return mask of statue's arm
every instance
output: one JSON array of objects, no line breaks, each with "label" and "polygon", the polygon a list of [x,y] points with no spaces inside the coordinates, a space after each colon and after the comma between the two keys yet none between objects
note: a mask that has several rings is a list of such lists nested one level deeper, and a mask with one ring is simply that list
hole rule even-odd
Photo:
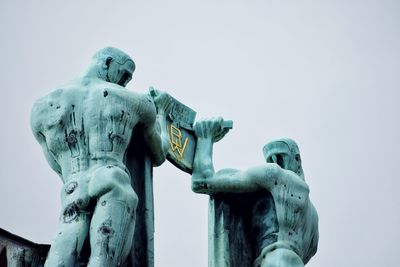
[{"label": "statue's arm", "polygon": [[62,173],[61,168],[48,148],[45,135],[43,133],[42,125],[41,120],[42,120],[40,115],[42,112],[40,103],[39,101],[34,104],[31,114],[31,125],[32,131],[37,141],[38,141],[42,148],[46,159],[51,168],[62,178]]},{"label": "statue's arm", "polygon": [[221,127],[223,122],[222,118],[213,119],[199,122],[195,124],[195,133],[197,137],[197,142],[193,166],[192,179],[192,190],[197,193],[213,194],[220,193],[235,193],[254,192],[266,188],[271,183],[266,183],[265,180],[269,177],[275,175],[279,168],[276,164],[269,166],[272,168],[267,168],[264,166],[256,167],[243,171],[232,169],[224,169],[215,173],[212,159],[213,149],[213,144],[225,135],[227,131]]},{"label": "statue's arm", "polygon": [[192,189],[197,193],[213,194],[222,193],[247,193],[256,192],[262,190],[272,190],[273,182],[273,178],[276,172],[275,167],[272,171],[264,166],[256,166],[243,171],[232,169],[224,169],[219,171],[208,177],[197,179],[194,178],[192,182]]},{"label": "statue's arm", "polygon": [[311,222],[310,224],[312,228],[310,237],[311,239],[310,246],[306,254],[304,261],[306,264],[311,258],[311,257],[315,255],[317,251],[319,239],[319,235],[318,222],[319,220],[317,212],[310,200],[309,205],[309,214]]},{"label": "statue's arm", "polygon": [[193,164],[192,177],[192,187],[193,191],[197,192],[196,184],[200,184],[201,182],[209,179],[213,179],[215,175],[212,156],[213,156],[213,147],[214,143],[220,140],[228,132],[222,129],[223,118],[214,118],[214,119],[202,120],[198,121],[194,126],[194,131],[197,138],[197,142],[195,152]]},{"label": "statue's arm", "polygon": [[193,181],[201,181],[210,179],[214,178],[215,173],[214,169],[212,156],[213,150],[213,142],[211,138],[198,137],[196,147],[194,159],[193,163],[192,178]]},{"label": "statue's arm", "polygon": [[45,140],[44,135],[42,136],[36,137],[36,138],[42,147],[45,157],[48,163],[53,170],[62,178],[62,173],[60,165],[57,162],[48,148]]},{"label": "statue's arm", "polygon": [[166,129],[166,124],[165,117],[161,114],[156,114],[156,109],[153,101],[150,96],[146,96],[142,103],[140,110],[140,120],[143,125],[143,134],[153,160],[153,165],[158,166],[162,164],[165,160],[168,149],[168,138],[165,134],[165,132],[160,129]]}]

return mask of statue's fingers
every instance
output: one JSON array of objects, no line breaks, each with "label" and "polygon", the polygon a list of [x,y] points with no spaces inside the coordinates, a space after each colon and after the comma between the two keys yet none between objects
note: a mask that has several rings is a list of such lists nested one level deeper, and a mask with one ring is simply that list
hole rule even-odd
[{"label": "statue's fingers", "polygon": [[204,125],[204,121],[202,120],[200,120],[196,122],[194,126],[195,134],[198,137],[203,137],[204,135],[203,131]]},{"label": "statue's fingers", "polygon": [[198,122],[196,122],[193,128],[194,128],[195,135],[198,137],[199,137],[200,130],[200,126]]},{"label": "statue's fingers", "polygon": [[167,102],[166,100],[165,109],[163,109],[167,112],[170,112],[172,110],[173,106],[173,100],[172,102],[171,98],[168,98]]},{"label": "statue's fingers", "polygon": [[214,142],[217,142],[221,140],[225,135],[226,134],[224,134],[220,132],[219,134],[218,132],[218,134],[214,136]]},{"label": "statue's fingers", "polygon": [[222,128],[222,135],[224,136],[231,130],[229,128]]},{"label": "statue's fingers", "polygon": [[150,86],[149,89],[150,95],[153,99],[157,97],[159,93],[157,89],[156,89],[152,86]]},{"label": "statue's fingers", "polygon": [[221,127],[219,132],[216,136],[215,138],[215,142],[217,142],[221,140],[229,131],[230,130],[229,128]]}]

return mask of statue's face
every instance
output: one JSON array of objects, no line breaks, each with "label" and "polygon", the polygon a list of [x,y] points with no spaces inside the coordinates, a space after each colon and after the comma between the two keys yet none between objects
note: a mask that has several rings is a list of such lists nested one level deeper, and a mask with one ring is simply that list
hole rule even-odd
[{"label": "statue's face", "polygon": [[121,86],[125,87],[127,84],[132,78],[133,73],[135,69],[135,66],[132,60],[127,60],[126,62],[122,63],[119,62],[115,60],[111,59],[112,60],[108,63],[107,78],[109,82],[117,84]]},{"label": "statue's face", "polygon": [[281,168],[292,171],[298,174],[298,175],[302,175],[302,171],[301,160],[300,154],[296,144],[292,140],[287,141],[279,140],[272,142],[268,143],[264,148],[264,155],[266,159],[267,163],[274,163],[278,164]]}]

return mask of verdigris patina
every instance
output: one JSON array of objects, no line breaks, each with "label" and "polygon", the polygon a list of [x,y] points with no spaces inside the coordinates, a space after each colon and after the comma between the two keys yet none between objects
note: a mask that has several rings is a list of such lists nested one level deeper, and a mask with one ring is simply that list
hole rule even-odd
[{"label": "verdigris patina", "polygon": [[213,143],[219,140],[226,134],[227,130],[221,127],[224,121],[220,118],[196,122],[194,131],[198,139],[194,162],[192,178],[192,188],[194,192],[212,195],[210,202],[210,222],[209,267],[259,266],[264,267],[297,267],[304,266],[316,252],[318,241],[318,218],[317,213],[309,198],[309,188],[304,179],[299,150],[295,142],[290,139],[282,139],[268,143],[264,148],[264,153],[267,163],[261,166],[253,167],[243,171],[232,169],[225,169],[214,173],[212,157]]},{"label": "verdigris patina", "polygon": [[309,198],[309,188],[305,182],[298,147],[292,139],[282,139],[268,143],[263,149],[267,164],[243,171],[227,169],[215,173],[212,158],[213,144],[222,139],[234,123],[219,118],[202,121],[194,124],[196,112],[166,93],[150,88],[149,94],[138,94],[125,89],[135,69],[135,63],[127,54],[115,48],[109,47],[96,52],[89,68],[82,76],[36,101],[31,113],[31,127],[36,138],[42,147],[47,161],[64,183],[61,193],[62,209],[59,221],[59,228],[44,266],[107,266],[154,267],[153,243],[154,225],[152,179],[152,167],[162,164],[166,158],[181,170],[192,174],[192,191],[210,195],[209,230],[209,267],[297,267],[304,266],[316,252],[318,241],[318,216]]},{"label": "verdigris patina", "polygon": [[[126,265],[129,260],[132,266],[152,266],[152,246],[153,234],[151,170],[152,165],[160,165],[165,159],[169,144],[168,139],[159,128],[166,128],[164,109],[169,105],[165,101],[165,94],[159,94],[154,99],[158,107],[158,116],[153,100],[150,96],[129,91],[124,88],[131,79],[135,68],[134,61],[125,53],[115,48],[108,47],[99,51],[94,55],[90,66],[83,76],[61,87],[35,102],[31,116],[31,127],[36,138],[41,145],[47,160],[53,170],[59,174],[64,185],[61,191],[62,209],[59,221],[59,228],[48,255],[45,266],[75,266],[87,263],[87,266],[115,266]],[[85,260],[82,256],[86,241],[90,243],[90,258]],[[147,247],[140,257],[147,259],[135,259],[141,249]],[[135,222],[137,222],[137,212],[139,217],[134,241]]]}]

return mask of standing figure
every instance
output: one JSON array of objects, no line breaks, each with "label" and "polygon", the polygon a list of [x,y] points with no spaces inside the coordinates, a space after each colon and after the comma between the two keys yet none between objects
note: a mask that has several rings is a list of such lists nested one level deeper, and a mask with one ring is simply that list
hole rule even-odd
[{"label": "standing figure", "polygon": [[[83,76],[54,91],[34,103],[31,116],[31,127],[36,138],[42,147],[46,158],[53,170],[59,174],[64,185],[61,192],[62,207],[58,230],[47,258],[45,266],[80,266],[85,239],[90,241],[90,256],[87,266],[119,266],[125,264],[132,246],[138,200],[137,195],[131,185],[131,175],[126,166],[126,155],[128,146],[136,141],[131,139],[134,129],[140,129],[152,159],[153,165],[158,166],[164,161],[168,146],[167,138],[160,133],[160,127],[165,127],[164,116],[157,116],[155,105],[150,96],[127,91],[125,87],[132,77],[135,67],[133,60],[125,53],[115,48],[109,47],[99,51],[94,55],[90,66]],[[159,102],[159,107],[163,107],[162,96],[154,100]],[[159,108],[159,114],[164,111]]]},{"label": "standing figure", "polygon": [[252,193],[265,196],[254,202],[251,212],[251,224],[248,232],[251,237],[253,249],[256,258],[253,262],[253,267],[303,267],[316,252],[318,241],[318,218],[317,213],[309,198],[309,187],[305,182],[298,148],[295,142],[289,139],[283,139],[268,143],[264,148],[264,153],[267,163],[261,166],[253,167],[243,171],[231,169],[225,169],[215,173],[212,160],[212,152],[213,144],[224,136],[227,132],[221,126],[223,122],[222,118],[198,122],[195,126],[195,133],[198,139],[195,156],[192,177],[192,188],[194,192],[212,195],[218,194],[223,198],[225,193],[232,193],[237,194],[236,198],[239,199]]}]

